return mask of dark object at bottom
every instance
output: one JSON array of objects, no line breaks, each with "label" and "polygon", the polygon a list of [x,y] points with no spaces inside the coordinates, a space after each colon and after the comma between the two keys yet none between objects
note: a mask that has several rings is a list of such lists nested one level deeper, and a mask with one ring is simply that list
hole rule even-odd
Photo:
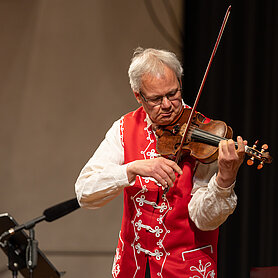
[{"label": "dark object at bottom", "polygon": [[[0,246],[4,252],[8,257],[9,263],[8,261],[9,268],[13,273],[13,277],[17,277],[18,270],[22,276],[26,278],[30,277],[30,274],[26,264],[26,250],[28,243],[28,235],[22,230],[17,232],[13,235]],[[37,259],[37,264],[32,274],[32,278],[57,278],[61,277],[62,273],[59,273],[42,252],[39,248],[38,250]],[[18,224],[14,219],[14,218],[7,213],[3,213],[5,214],[0,214],[0,234],[1,234],[13,227],[17,226]]]},{"label": "dark object at bottom", "polygon": [[272,267],[257,267],[251,268],[250,274],[250,278],[278,278],[278,266],[274,266]]},{"label": "dark object at bottom", "polygon": [[146,270],[145,274],[145,278],[151,278],[150,272],[149,259],[147,258]]}]

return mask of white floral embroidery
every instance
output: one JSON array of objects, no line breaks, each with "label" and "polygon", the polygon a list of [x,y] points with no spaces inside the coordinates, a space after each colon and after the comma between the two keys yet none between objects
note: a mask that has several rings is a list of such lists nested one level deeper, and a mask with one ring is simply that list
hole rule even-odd
[{"label": "white floral embroidery", "polygon": [[123,120],[123,118],[121,118],[120,121],[120,137],[122,146],[124,147],[123,132],[124,134]]},{"label": "white floral embroidery", "polygon": [[146,138],[149,143],[145,150],[143,151],[141,151],[141,153],[144,157],[144,159],[147,159],[147,157],[149,158],[153,158],[157,157],[157,154],[155,149],[153,148],[150,150],[148,150],[150,146],[154,141],[155,140],[151,139],[151,134],[153,133],[151,129],[148,129],[148,127],[145,127],[144,130],[147,131],[147,138]]},{"label": "white floral embroidery", "polygon": [[165,212],[163,211],[167,209],[167,205],[164,203],[162,203],[161,206],[155,205],[157,206],[153,206],[156,208],[161,210],[159,211],[162,212],[160,213]]},{"label": "white floral embroidery", "polygon": [[140,197],[136,198],[136,200],[139,204],[139,206],[143,206],[143,205],[145,201],[145,195],[141,195]]},{"label": "white floral embroidery", "polygon": [[195,275],[189,278],[211,278],[215,277],[215,273],[214,270],[212,270],[207,272],[207,269],[211,266],[211,262],[207,262],[203,267],[203,265],[201,260],[199,260],[199,268],[195,267],[196,266],[191,266],[190,269],[193,272],[197,272],[202,276]]},{"label": "white floral embroidery", "polygon": [[140,243],[139,242],[136,246],[135,244],[135,249],[136,249],[138,254],[140,254],[140,252],[144,252],[146,254],[154,257],[158,260],[160,260],[163,255],[163,254],[161,251],[160,253],[158,249],[154,249],[156,250],[153,252],[150,251],[143,248],[142,248]]},{"label": "white floral embroidery", "polygon": [[163,215],[160,215],[158,219],[157,217],[157,220],[159,223],[160,224],[164,223],[163,222]]},{"label": "white floral embroidery", "polygon": [[165,202],[163,202],[160,206],[158,205],[154,202],[149,201],[145,199],[145,195],[141,195],[140,197],[136,198],[137,203],[138,201],[139,206],[143,206],[145,204],[143,203],[148,204],[152,206],[156,209],[159,209],[161,213],[163,212],[165,212],[163,211],[167,209],[167,206]]},{"label": "white floral embroidery", "polygon": [[[133,251],[136,268],[134,273],[132,273],[130,277],[134,278],[137,277],[137,273],[140,268],[138,264],[137,255],[135,254],[140,254],[141,251],[150,256],[154,256],[157,260],[161,260],[161,267],[160,272],[157,273],[159,277],[163,278],[162,274],[165,262],[170,253],[166,251],[164,245],[163,245],[166,235],[170,233],[163,222],[163,220],[168,211],[172,209],[169,205],[167,198],[165,197],[160,205],[158,205],[154,202],[146,200],[146,196],[144,195],[148,190],[147,185],[152,181],[158,186],[162,186],[155,179],[151,177],[145,177],[137,176],[137,180],[141,187],[141,189],[136,194],[131,197],[131,201],[132,200],[137,213],[136,213],[131,221],[134,231],[134,240],[131,244]],[[144,212],[143,208],[140,212],[140,208],[145,204],[150,205],[154,208],[159,210],[160,213],[164,213],[158,219],[158,224],[153,228],[147,225],[142,224],[142,220],[138,218],[140,218]],[[155,141],[153,138],[154,134],[151,125],[147,124],[147,125],[144,129],[146,136],[146,141],[147,145],[145,149],[141,150],[142,159],[153,159],[159,155],[156,153],[156,149],[153,143]],[[157,249],[152,252],[148,250],[141,247],[140,238],[138,234],[140,229],[144,228],[155,235],[159,240]]]},{"label": "white floral embroidery", "polygon": [[119,254],[119,247],[118,249],[117,247],[116,252],[114,259],[112,270],[112,275],[114,278],[117,277],[120,272],[120,267],[118,263],[116,263],[120,260],[121,256]]},{"label": "white floral embroidery", "polygon": [[160,248],[164,247],[163,246],[162,240],[160,239],[157,243],[157,244],[159,247]]},{"label": "white floral embroidery", "polygon": [[159,156],[157,155],[159,154],[157,154],[155,149],[151,149],[151,151],[147,152],[146,155],[147,157],[148,155],[149,159],[153,159]]},{"label": "white floral embroidery", "polygon": [[149,183],[152,178],[146,177],[142,177],[142,178],[144,181],[144,183]]},{"label": "white floral embroidery", "polygon": [[[116,252],[113,263],[112,270],[112,274],[113,278],[115,278],[119,275],[120,271],[120,265],[118,263],[121,258],[120,252],[120,248],[118,248],[117,247]],[[123,253],[124,243],[121,237],[121,231],[119,234],[119,241],[121,242],[122,248],[121,246],[121,250]]]},{"label": "white floral embroidery", "polygon": [[145,228],[148,231],[155,234],[156,237],[160,237],[160,234],[164,233],[163,232],[163,230],[157,226],[154,229],[147,225],[142,224],[142,220],[139,220],[139,221],[135,223],[135,227],[136,226],[138,231],[142,230],[141,229],[141,228]]}]

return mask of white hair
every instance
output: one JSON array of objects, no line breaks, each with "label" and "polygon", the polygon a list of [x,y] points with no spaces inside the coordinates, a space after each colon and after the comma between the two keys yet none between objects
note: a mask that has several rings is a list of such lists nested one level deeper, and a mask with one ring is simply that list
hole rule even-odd
[{"label": "white hair", "polygon": [[141,86],[141,80],[143,75],[146,74],[158,75],[159,74],[164,75],[164,67],[166,66],[173,70],[179,81],[182,77],[183,69],[180,62],[174,53],[164,50],[159,50],[151,48],[145,49],[139,47],[135,49],[128,72],[130,84],[133,91],[139,91]]}]

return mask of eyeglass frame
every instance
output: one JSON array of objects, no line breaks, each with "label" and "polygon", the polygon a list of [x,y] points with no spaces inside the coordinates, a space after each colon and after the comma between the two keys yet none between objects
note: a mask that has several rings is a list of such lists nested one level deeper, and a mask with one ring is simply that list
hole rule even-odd
[{"label": "eyeglass frame", "polygon": [[[167,93],[166,95],[160,97],[159,99],[161,100],[159,104],[155,104],[151,105],[154,107],[156,106],[160,106],[162,103],[164,99],[165,96],[169,101],[172,101],[176,100],[177,99],[171,100],[169,100],[169,99],[168,95],[171,93]],[[182,96],[182,90],[181,81],[178,77],[178,82],[180,86],[180,88],[177,88],[175,94],[179,92],[180,92]],[[148,97],[147,99],[143,94],[141,90],[139,90],[139,93],[140,95],[147,104],[149,100],[150,102],[151,100],[149,99],[148,101]]]},{"label": "eyeglass frame", "polygon": [[[158,100],[161,102],[157,104],[150,104],[155,107],[156,106],[157,106],[161,105],[164,99],[165,96],[169,101],[174,101],[178,99],[178,98],[171,100],[169,98],[172,93],[173,95],[173,92],[170,92],[166,94],[166,95],[158,97],[157,100]],[[143,94],[141,90],[139,90],[139,93],[143,100],[147,103],[153,101],[150,99],[146,98]],[[182,93],[182,87],[178,88],[177,87],[175,94],[174,94],[175,96],[178,92]]]}]

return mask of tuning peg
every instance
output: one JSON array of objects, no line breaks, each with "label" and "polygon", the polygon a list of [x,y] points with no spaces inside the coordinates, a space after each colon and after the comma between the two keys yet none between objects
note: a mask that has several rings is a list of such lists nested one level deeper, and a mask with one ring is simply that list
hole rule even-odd
[{"label": "tuning peg", "polygon": [[267,150],[268,149],[268,145],[267,144],[263,144],[262,147],[261,152],[263,152]]},{"label": "tuning peg", "polygon": [[[252,156],[251,158],[247,160],[247,165],[252,166],[254,163],[254,157]],[[256,150],[258,142],[260,141],[258,140],[257,139],[253,145],[253,149],[255,149]]]},{"label": "tuning peg", "polygon": [[[268,145],[267,144],[263,144],[261,148],[261,153],[265,152],[268,148]],[[258,170],[262,169],[264,165],[264,161],[262,160],[257,167]]]},{"label": "tuning peg", "polygon": [[264,161],[261,161],[257,167],[258,170],[262,169],[264,165]]},{"label": "tuning peg", "polygon": [[247,165],[252,166],[254,163],[254,157],[251,157],[251,158],[247,160]]}]

